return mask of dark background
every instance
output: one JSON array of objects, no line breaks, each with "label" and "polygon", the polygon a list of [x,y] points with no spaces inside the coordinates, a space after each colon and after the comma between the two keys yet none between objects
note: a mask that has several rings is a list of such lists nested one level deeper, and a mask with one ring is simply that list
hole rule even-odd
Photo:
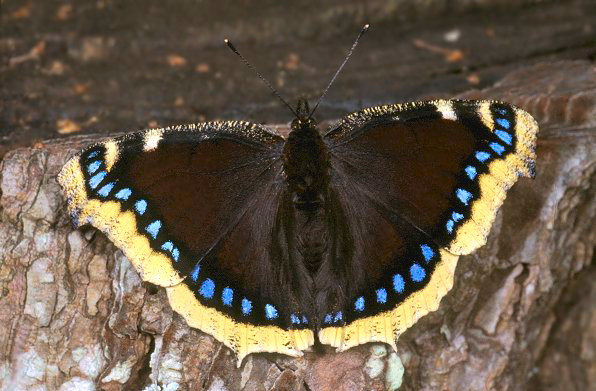
[{"label": "dark background", "polygon": [[0,117],[0,158],[8,149],[66,135],[89,133],[107,134],[150,127],[219,119],[240,119],[268,123],[286,123],[291,115],[270,93],[262,83],[223,45],[223,37],[228,37],[293,106],[300,95],[315,101],[344,57],[362,25],[369,22],[372,26],[318,111],[318,119],[334,119],[364,106],[433,97],[449,97],[462,91],[488,86],[513,69],[539,62],[565,58],[594,60],[596,53],[596,2],[589,0],[561,1],[494,0],[372,1],[189,1],[106,0],[66,1],[7,1],[1,2],[2,102]]}]

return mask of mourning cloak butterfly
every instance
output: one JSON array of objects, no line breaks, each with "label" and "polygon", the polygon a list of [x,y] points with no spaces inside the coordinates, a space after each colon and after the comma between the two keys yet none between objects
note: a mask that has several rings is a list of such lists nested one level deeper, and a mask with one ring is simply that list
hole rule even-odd
[{"label": "mourning cloak butterfly", "polygon": [[68,208],[75,225],[91,224],[101,230],[128,256],[145,281],[165,287],[173,309],[184,317],[188,324],[213,336],[237,353],[239,364],[246,355],[255,352],[276,352],[299,357],[316,339],[341,351],[374,340],[395,346],[396,338],[425,314],[438,308],[439,302],[452,286],[457,258],[482,246],[507,191],[520,176],[534,176],[537,123],[528,113],[509,104],[495,101],[440,100],[372,107],[346,116],[321,136],[305,101],[300,102],[287,140],[262,125],[236,121],[199,123],[137,132],[92,145],[68,161],[57,177],[67,196]]}]

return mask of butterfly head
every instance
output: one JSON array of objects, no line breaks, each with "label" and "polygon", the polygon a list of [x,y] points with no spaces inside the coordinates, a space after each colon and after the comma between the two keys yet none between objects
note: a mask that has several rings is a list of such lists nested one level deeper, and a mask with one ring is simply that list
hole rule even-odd
[{"label": "butterfly head", "polygon": [[316,121],[312,118],[308,102],[305,98],[300,98],[297,105],[295,113],[296,117],[292,122],[291,126],[292,130],[296,130],[306,128],[313,129],[311,128],[316,128]]}]

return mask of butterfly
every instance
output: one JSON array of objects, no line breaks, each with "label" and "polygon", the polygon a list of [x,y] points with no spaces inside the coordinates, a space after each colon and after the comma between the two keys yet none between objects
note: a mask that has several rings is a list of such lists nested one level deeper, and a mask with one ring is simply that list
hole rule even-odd
[{"label": "butterfly", "polygon": [[66,195],[67,207],[75,226],[91,224],[106,234],[127,256],[145,281],[165,287],[171,306],[191,326],[210,334],[237,353],[239,366],[245,356],[257,352],[275,352],[298,357],[319,341],[342,351],[373,340],[395,346],[397,338],[423,315],[438,308],[441,298],[452,288],[458,256],[470,253],[485,243],[491,226],[507,192],[520,176],[535,176],[535,148],[538,125],[528,113],[508,103],[488,100],[436,100],[372,107],[351,113],[321,133],[305,100],[299,100],[287,139],[263,125],[240,121],[209,122],[140,131],[91,145],[68,160],[57,178]]}]

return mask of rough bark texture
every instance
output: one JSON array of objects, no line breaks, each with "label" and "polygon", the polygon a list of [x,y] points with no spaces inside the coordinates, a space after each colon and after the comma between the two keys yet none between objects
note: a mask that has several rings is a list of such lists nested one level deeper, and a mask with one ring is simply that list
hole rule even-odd
[{"label": "rough bark texture", "polygon": [[0,384],[3,390],[161,390],[343,390],[432,389],[517,390],[522,389],[585,390],[596,383],[596,326],[594,253],[596,206],[596,71],[590,63],[568,61],[534,66],[512,73],[490,89],[465,93],[466,97],[487,97],[509,100],[530,111],[541,125],[538,146],[538,172],[535,181],[521,179],[512,190],[496,220],[487,245],[472,255],[460,258],[453,290],[443,299],[439,310],[423,318],[399,339],[397,353],[378,343],[361,346],[340,354],[308,354],[300,360],[272,354],[251,355],[238,370],[231,352],[209,336],[188,327],[179,315],[172,313],[163,290],[143,283],[127,259],[100,233],[92,229],[72,230],[55,176],[65,161],[92,138],[76,137],[7,152],[1,165],[0,278]]}]

